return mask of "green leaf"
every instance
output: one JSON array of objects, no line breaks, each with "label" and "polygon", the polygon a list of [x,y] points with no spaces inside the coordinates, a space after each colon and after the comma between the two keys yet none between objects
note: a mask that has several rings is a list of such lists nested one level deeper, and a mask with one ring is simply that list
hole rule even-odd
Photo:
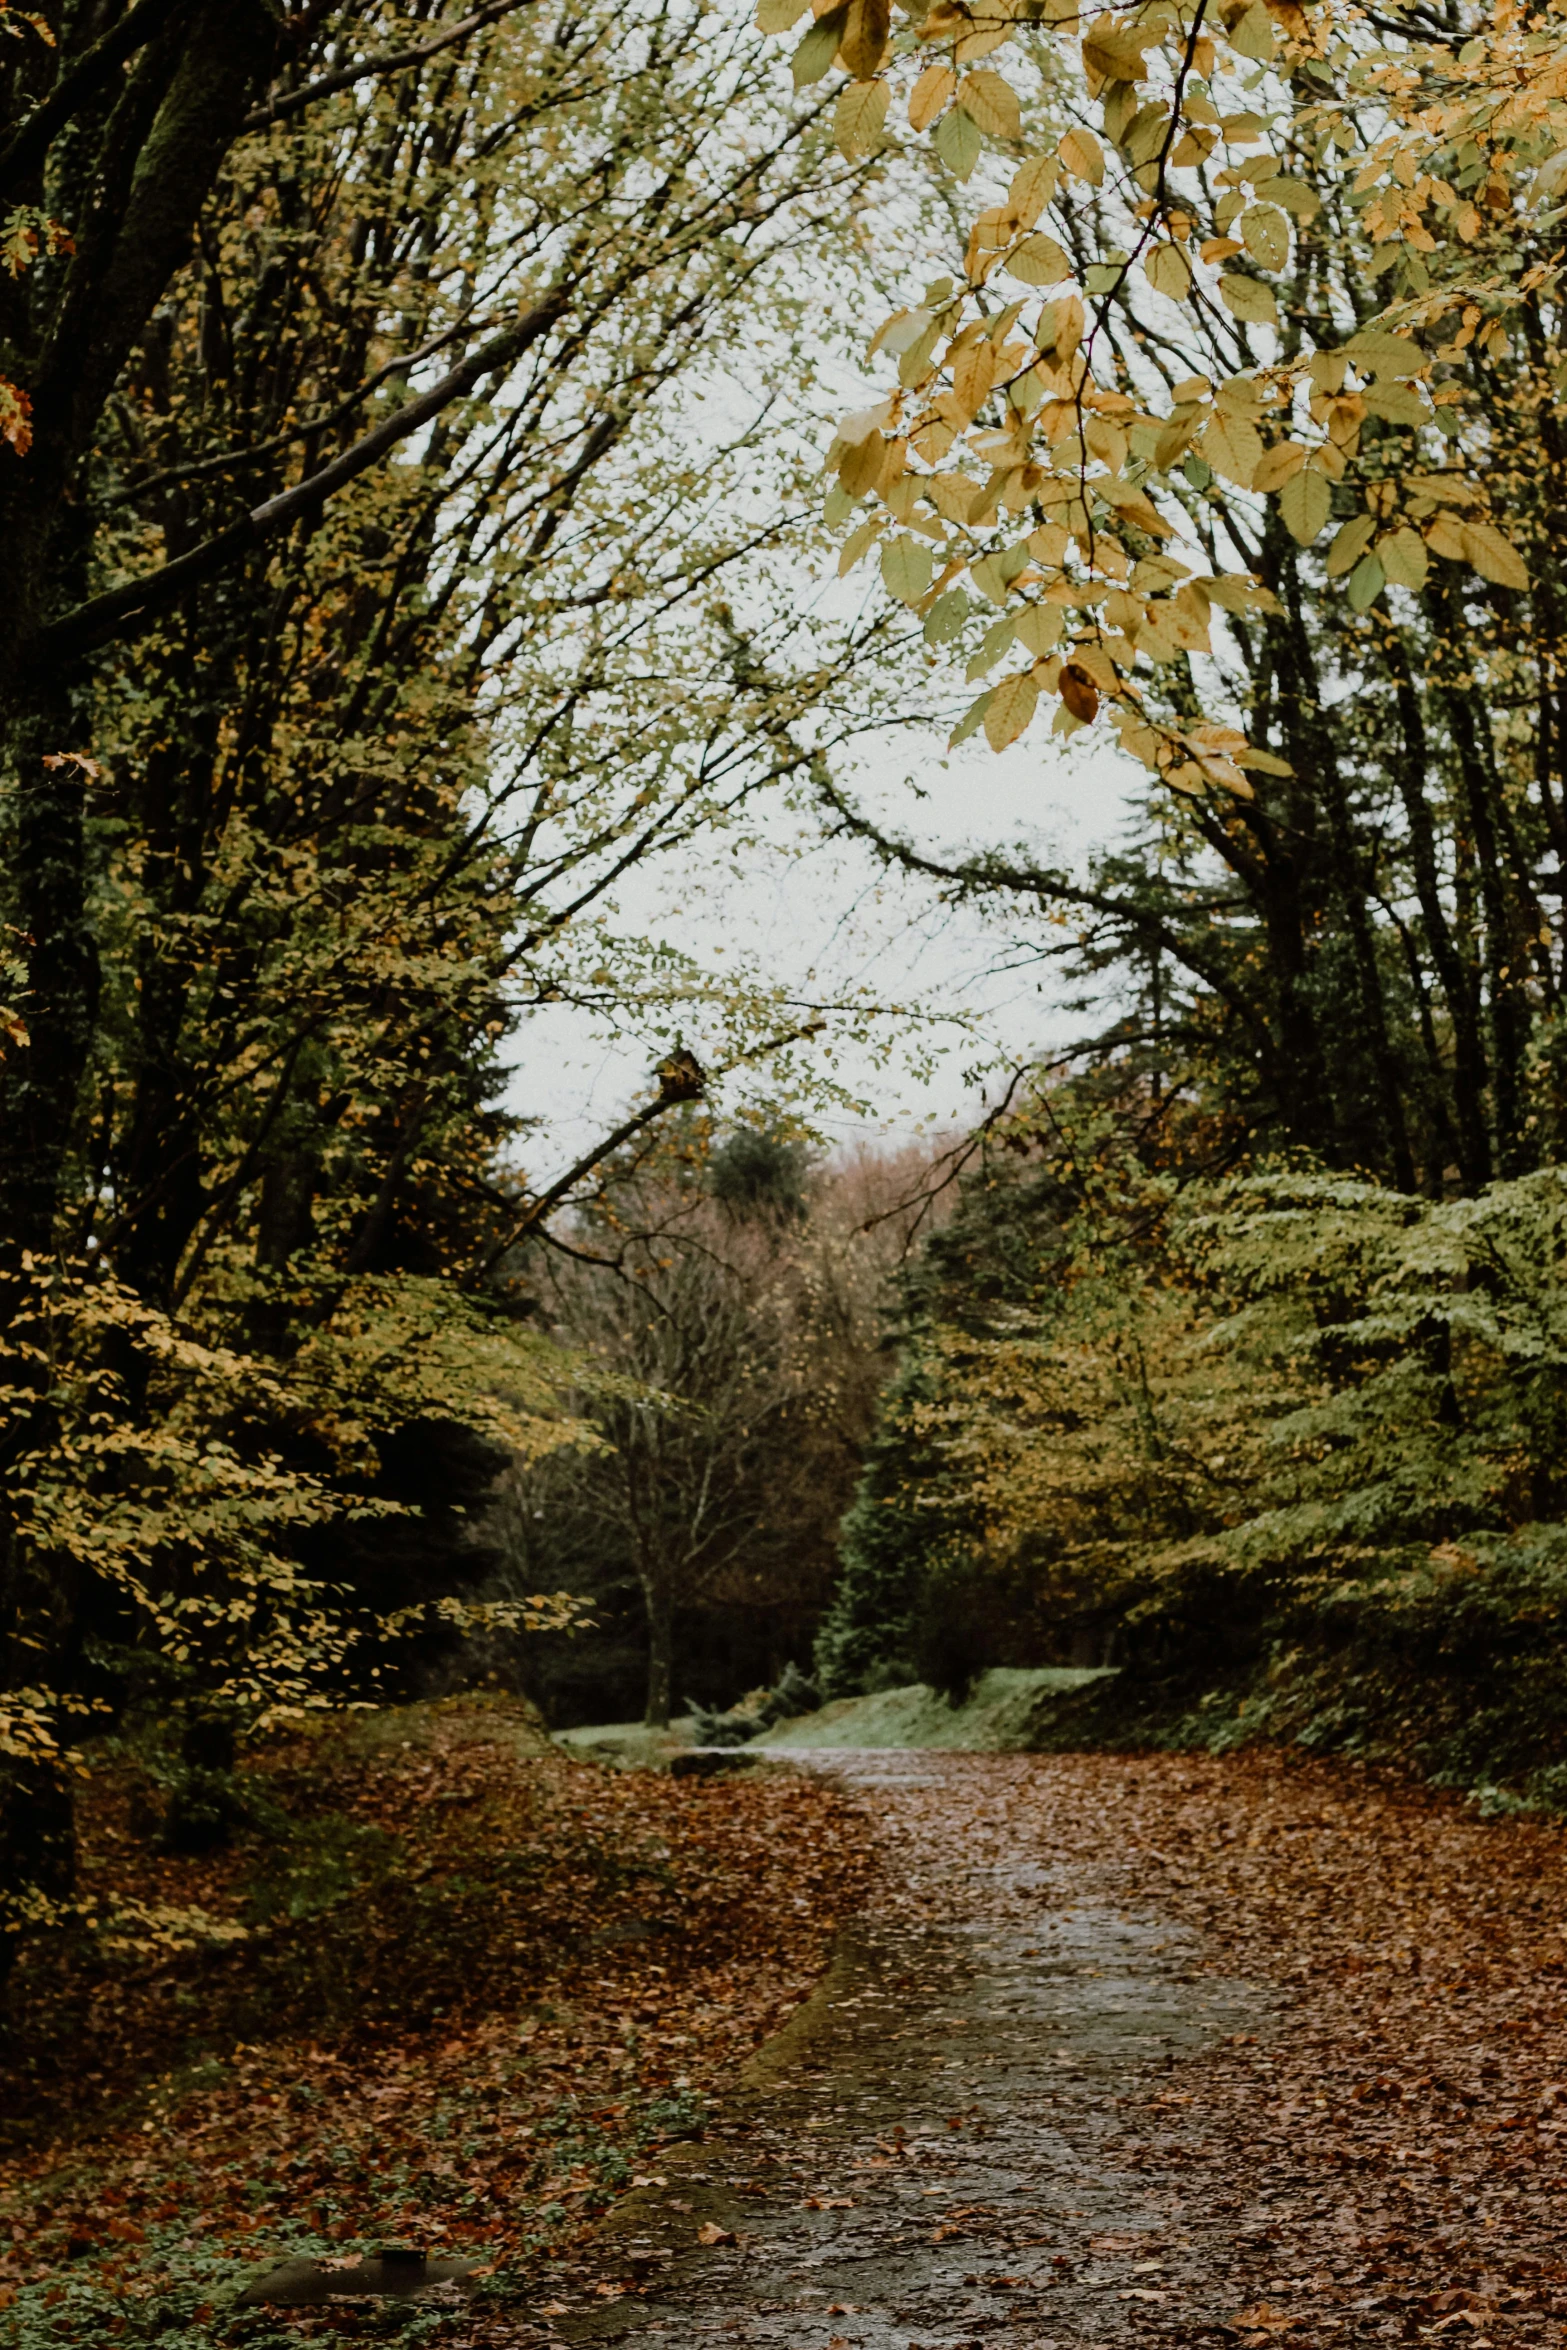
[{"label": "green leaf", "polygon": [[1238,55],[1258,61],[1268,61],[1274,56],[1274,30],[1272,18],[1261,0],[1253,0],[1230,35],[1230,44]]},{"label": "green leaf", "polygon": [[1338,577],[1350,571],[1360,560],[1376,531],[1376,518],[1368,513],[1361,513],[1344,524],[1337,533],[1327,555],[1326,570],[1328,578]]},{"label": "green leaf", "polygon": [[994,689],[987,689],[972,703],[949,739],[948,749],[955,748],[974,734],[983,722]]},{"label": "green leaf", "polygon": [[883,547],[881,558],[881,576],[890,594],[905,604],[915,604],[924,596],[930,585],[934,564],[933,552],[927,544],[908,536],[897,536]]},{"label": "green leaf", "polygon": [[798,91],[822,79],[832,66],[848,18],[848,0],[842,0],[842,4],[814,22],[805,34],[793,55],[792,68],[794,87]]},{"label": "green leaf", "polygon": [[1332,511],[1332,488],[1325,475],[1312,469],[1295,473],[1283,486],[1279,493],[1279,509],[1286,527],[1301,546],[1308,546],[1314,542],[1328,522]]},{"label": "green leaf", "polygon": [[1308,221],[1322,210],[1321,201],[1314,190],[1303,181],[1285,177],[1275,177],[1266,184],[1269,200],[1278,204],[1300,221]]},{"label": "green leaf", "polygon": [[1271,204],[1255,204],[1247,209],[1240,222],[1240,233],[1247,250],[1261,267],[1274,271],[1284,268],[1289,256],[1289,230],[1284,214]]},{"label": "green leaf", "polygon": [[933,646],[950,643],[960,634],[969,613],[969,599],[960,588],[947,590],[933,605],[925,618],[923,633],[926,642]]},{"label": "green leaf", "polygon": [[1170,120],[1167,108],[1161,104],[1151,103],[1138,109],[1125,131],[1122,142],[1129,159],[1134,167],[1153,161],[1164,144]]},{"label": "green leaf", "polygon": [[1375,553],[1367,553],[1358,562],[1350,576],[1348,590],[1348,600],[1355,611],[1364,611],[1378,598],[1385,583],[1385,575],[1382,563]]},{"label": "green leaf", "polygon": [[1002,655],[1010,649],[1016,637],[1020,614],[1013,612],[1004,615],[991,623],[977,652],[969,662],[966,673],[967,680],[972,682],[987,672]]},{"label": "green leaf", "polygon": [[760,0],[756,17],[757,28],[765,35],[775,35],[791,29],[808,10],[811,0]]},{"label": "green leaf", "polygon": [[966,180],[977,164],[982,148],[981,133],[969,113],[953,108],[943,115],[933,134],[933,144],[943,163],[957,180]]},{"label": "green leaf", "polygon": [[1042,233],[1027,236],[1003,264],[1007,272],[1028,285],[1053,286],[1061,283],[1073,276],[1073,264],[1061,245],[1054,238]]},{"label": "green leaf", "polygon": [[1219,283],[1220,298],[1232,315],[1243,322],[1273,325],[1278,325],[1278,309],[1273,289],[1260,280],[1243,274],[1233,273],[1222,276]]}]

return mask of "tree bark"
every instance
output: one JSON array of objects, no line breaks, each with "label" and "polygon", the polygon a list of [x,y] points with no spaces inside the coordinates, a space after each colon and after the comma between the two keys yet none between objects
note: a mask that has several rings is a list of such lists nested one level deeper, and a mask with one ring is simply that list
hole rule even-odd
[{"label": "tree bark", "polygon": [[651,1728],[667,1729],[671,1720],[673,1665],[673,1597],[666,1583],[659,1577],[644,1577],[643,1584],[649,1635],[647,1694],[645,1724]]}]

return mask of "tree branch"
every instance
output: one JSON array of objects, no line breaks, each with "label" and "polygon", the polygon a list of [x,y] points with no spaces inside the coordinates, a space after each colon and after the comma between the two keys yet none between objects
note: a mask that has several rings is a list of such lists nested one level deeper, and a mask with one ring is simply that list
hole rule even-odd
[{"label": "tree branch", "polygon": [[368,59],[339,68],[253,111],[241,126],[246,133],[260,130],[305,110],[317,100],[369,78],[381,77],[412,69],[506,15],[531,4],[531,0],[490,0],[467,18],[411,49]]},{"label": "tree branch", "polygon": [[32,655],[51,662],[82,653],[159,614],[188,589],[221,570],[242,553],[275,538],[380,461],[392,449],[489,375],[508,367],[548,330],[568,302],[564,289],[488,341],[426,391],[412,399],[315,473],[270,499],[232,525],[157,570],[94,597],[38,632],[32,641]]}]

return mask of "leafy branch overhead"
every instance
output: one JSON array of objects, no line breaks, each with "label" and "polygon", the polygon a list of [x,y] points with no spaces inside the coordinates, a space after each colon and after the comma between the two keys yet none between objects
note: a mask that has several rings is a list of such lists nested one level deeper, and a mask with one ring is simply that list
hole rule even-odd
[{"label": "leafy branch overhead", "polygon": [[897,380],[836,428],[827,519],[844,531],[843,570],[876,551],[888,594],[921,616],[928,643],[972,645],[971,680],[1008,665],[973,701],[953,741],[979,729],[1000,750],[1053,698],[1055,731],[1068,734],[1106,712],[1126,747],[1178,793],[1245,801],[1249,774],[1290,772],[1274,750],[1170,680],[1214,647],[1215,624],[1278,613],[1293,576],[1267,512],[1361,613],[1392,591],[1419,598],[1436,562],[1522,594],[1530,569],[1489,498],[1487,417],[1470,396],[1464,366],[1505,354],[1515,331],[1561,369],[1555,205],[1567,181],[1567,92],[1557,30],[1502,0],[1442,29],[1324,0],[1150,0],[1092,15],[1059,0],[882,0],[762,0],[758,24],[779,35],[812,18],[793,50],[797,86],[840,73],[835,133],[846,156],[893,152],[905,121],[947,183],[974,187],[962,262],[875,328],[868,355]]}]

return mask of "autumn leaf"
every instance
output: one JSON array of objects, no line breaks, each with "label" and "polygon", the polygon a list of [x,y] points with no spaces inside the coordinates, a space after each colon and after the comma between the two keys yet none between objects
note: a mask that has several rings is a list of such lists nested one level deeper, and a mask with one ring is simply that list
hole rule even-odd
[{"label": "autumn leaf", "polygon": [[842,59],[846,69],[860,81],[868,81],[880,67],[886,49],[890,23],[890,0],[849,0],[846,22],[840,45]]},{"label": "autumn leaf", "polygon": [[1325,476],[1317,471],[1299,471],[1285,482],[1279,497],[1281,515],[1292,536],[1303,546],[1312,544],[1330,519],[1332,510],[1332,488]]},{"label": "autumn leaf", "polygon": [[702,2223],[697,2232],[697,2241],[701,2244],[709,2247],[736,2243],[736,2237],[733,2231],[724,2228],[712,2221]]},{"label": "autumn leaf", "polygon": [[1031,721],[1037,704],[1039,688],[1031,672],[1023,672],[1002,680],[993,690],[984,717],[984,732],[992,750],[999,751],[1021,736]]},{"label": "autumn leaf", "polygon": [[9,445],[18,456],[27,456],[32,444],[32,406],[29,394],[4,377],[0,375],[0,439]]},{"label": "autumn leaf", "polygon": [[958,355],[952,370],[954,395],[966,414],[975,415],[992,389],[996,376],[996,354],[991,343],[982,340],[969,346]]},{"label": "autumn leaf", "polygon": [[1260,493],[1272,494],[1282,489],[1304,466],[1308,452],[1302,444],[1285,439],[1265,451],[1254,471],[1251,486]]},{"label": "autumn leaf", "polygon": [[1504,533],[1494,525],[1478,521],[1467,521],[1460,525],[1460,535],[1465,557],[1475,571],[1493,583],[1525,591],[1530,585],[1529,573]]},{"label": "autumn leaf", "polygon": [[1155,291],[1174,301],[1184,301],[1190,294],[1192,276],[1190,264],[1182,248],[1174,243],[1163,243],[1153,247],[1145,257],[1143,266],[1148,282]]},{"label": "autumn leaf", "polygon": [[1021,116],[1017,95],[1005,78],[990,69],[969,72],[957,86],[957,103],[987,135],[1009,141],[1017,140],[1021,131]]},{"label": "autumn leaf", "polygon": [[1071,277],[1074,266],[1058,241],[1046,234],[1037,232],[1028,236],[1006,259],[1004,265],[1009,274],[1028,284],[1042,286],[1056,285]]},{"label": "autumn leaf", "polygon": [[915,81],[908,100],[908,119],[914,131],[923,131],[938,116],[949,101],[957,85],[957,76],[947,63],[932,63],[925,68]]},{"label": "autumn leaf", "polygon": [[834,138],[840,152],[850,161],[873,152],[879,143],[888,108],[890,93],[884,81],[855,82],[840,92],[834,111]]},{"label": "autumn leaf", "polygon": [[1198,444],[1201,453],[1213,470],[1243,488],[1250,488],[1263,455],[1263,445],[1256,427],[1243,417],[1219,411],[1213,415]]},{"label": "autumn leaf", "polygon": [[1099,694],[1092,678],[1080,661],[1073,660],[1063,666],[1058,684],[1060,698],[1073,717],[1084,723],[1092,722],[1099,709]]},{"label": "autumn leaf", "polygon": [[1393,584],[1417,592],[1424,586],[1428,571],[1428,553],[1425,543],[1414,529],[1406,525],[1377,543],[1376,552],[1382,563],[1386,577]]},{"label": "autumn leaf", "polygon": [[1104,161],[1102,149],[1091,131],[1075,127],[1062,138],[1059,148],[1060,162],[1071,176],[1094,186],[1100,185],[1104,177]]}]

